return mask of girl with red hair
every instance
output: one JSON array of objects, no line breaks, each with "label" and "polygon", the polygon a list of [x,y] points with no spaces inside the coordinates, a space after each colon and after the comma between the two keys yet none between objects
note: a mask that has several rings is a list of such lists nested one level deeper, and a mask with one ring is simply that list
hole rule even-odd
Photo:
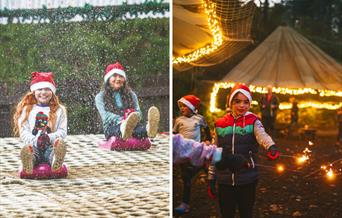
[{"label": "girl with red hair", "polygon": [[49,72],[32,72],[32,78],[29,92],[27,92],[18,104],[13,118],[14,124],[14,133],[19,136],[24,145],[20,153],[23,169],[28,174],[32,174],[33,168],[39,164],[44,163],[48,163],[51,167],[53,171],[58,171],[62,166],[66,151],[66,146],[63,140],[67,135],[67,119],[65,107],[60,103],[59,98],[55,95],[56,89],[56,85],[53,78],[53,73]]}]

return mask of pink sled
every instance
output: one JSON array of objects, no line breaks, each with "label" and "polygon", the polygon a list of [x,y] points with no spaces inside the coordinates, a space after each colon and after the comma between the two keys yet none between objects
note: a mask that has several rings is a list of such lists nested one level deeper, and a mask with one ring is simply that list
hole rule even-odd
[{"label": "pink sled", "polygon": [[118,151],[131,150],[129,151],[136,150],[147,150],[151,147],[151,143],[149,139],[147,138],[141,139],[133,138],[133,137],[126,140],[124,140],[121,138],[116,137],[112,136],[109,140],[103,140],[98,143],[98,145],[101,149],[108,150],[114,150]]},{"label": "pink sled", "polygon": [[34,167],[32,175],[27,173],[22,169],[19,170],[19,177],[23,179],[54,179],[63,178],[67,177],[68,173],[68,170],[66,164],[63,164],[61,168],[57,171],[52,171],[50,165],[46,163],[42,163],[35,167]]}]

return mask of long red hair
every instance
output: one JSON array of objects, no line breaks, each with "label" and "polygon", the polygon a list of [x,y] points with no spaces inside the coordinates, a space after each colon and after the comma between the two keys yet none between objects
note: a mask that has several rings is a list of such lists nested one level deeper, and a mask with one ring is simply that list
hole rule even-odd
[{"label": "long red hair", "polygon": [[[34,92],[30,92],[32,91],[26,93],[22,99],[18,104],[16,108],[16,111],[13,117],[14,127],[13,131],[15,136],[19,136],[19,130],[23,123],[27,121],[30,112],[32,111],[33,105],[37,103],[37,101],[34,95]],[[49,120],[48,125],[52,131],[53,133],[55,130],[55,123],[57,118],[56,115],[57,109],[60,107],[64,108],[64,107],[60,102],[58,97],[54,94],[52,94],[52,97],[49,103],[50,110],[49,115]],[[20,124],[19,123],[19,118],[21,115],[25,106],[26,106],[26,109],[24,118]]]}]

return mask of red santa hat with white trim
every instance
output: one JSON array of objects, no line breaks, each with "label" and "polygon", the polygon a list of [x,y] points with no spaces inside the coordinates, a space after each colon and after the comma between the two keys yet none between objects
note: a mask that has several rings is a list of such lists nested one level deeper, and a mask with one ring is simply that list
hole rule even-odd
[{"label": "red santa hat with white trim", "polygon": [[113,64],[109,64],[107,67],[105,71],[104,78],[104,82],[106,83],[110,77],[114,75],[115,74],[117,74],[123,76],[127,81],[125,70],[124,72],[124,67],[118,62],[117,62]]},{"label": "red santa hat with white trim", "polygon": [[54,77],[52,72],[32,72],[31,76],[31,80],[30,89],[32,92],[36,90],[44,88],[49,88],[55,95],[56,89],[56,84],[53,77]]},{"label": "red santa hat with white trim", "polygon": [[234,96],[239,92],[246,96],[248,98],[250,105],[252,101],[252,99],[251,92],[249,88],[245,84],[239,83],[237,83],[231,90],[228,100],[228,106],[231,107],[231,103],[233,99]]},{"label": "red santa hat with white trim", "polygon": [[195,113],[197,113],[198,110],[200,105],[200,100],[197,96],[193,95],[187,95],[185,96],[184,96],[180,99],[178,101],[178,106],[180,102],[181,103],[182,103],[192,110]]}]

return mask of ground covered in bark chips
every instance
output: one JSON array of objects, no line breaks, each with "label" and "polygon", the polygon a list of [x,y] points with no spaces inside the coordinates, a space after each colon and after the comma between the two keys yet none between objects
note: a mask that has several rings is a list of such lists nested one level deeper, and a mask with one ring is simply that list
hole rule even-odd
[{"label": "ground covered in bark chips", "polygon": [[[313,145],[309,145],[308,141],[300,137],[290,139],[286,137],[279,137],[276,141],[280,148],[282,154],[291,156],[301,154],[306,147],[312,151],[308,160],[303,165],[298,165],[295,158],[283,156],[276,162],[267,161],[265,151],[259,148],[259,164],[264,165],[259,167],[260,177],[257,189],[256,202],[254,209],[254,217],[313,217],[338,218],[342,217],[342,146],[339,147],[335,145],[336,137],[329,137],[316,137]],[[203,170],[192,181],[191,209],[190,213],[180,216],[173,212],[174,217],[220,217],[217,203],[208,198],[206,191],[207,187],[206,175]],[[181,202],[182,183],[179,168],[175,166],[173,180],[173,209]],[[322,165],[327,165],[335,161],[332,168],[335,175],[334,179],[330,180],[327,178],[326,173],[321,168]],[[283,173],[279,173],[274,167],[280,163],[284,165],[285,169]]]}]

